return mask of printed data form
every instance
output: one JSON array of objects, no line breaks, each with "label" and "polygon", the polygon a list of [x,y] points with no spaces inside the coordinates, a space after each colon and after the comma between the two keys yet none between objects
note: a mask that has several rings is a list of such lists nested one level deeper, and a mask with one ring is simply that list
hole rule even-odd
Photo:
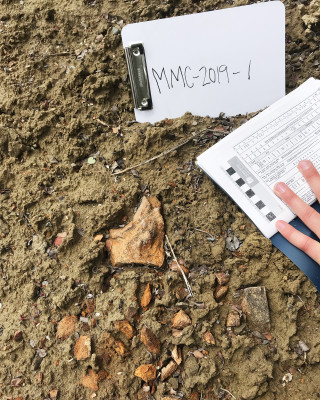
[{"label": "printed data form", "polygon": [[308,204],[312,204],[315,200],[314,194],[297,168],[299,161],[305,159],[310,159],[319,170],[320,168],[320,81],[311,78],[296,90],[275,103],[267,109],[232,133],[198,157],[197,164],[232,197],[257,226],[265,236],[270,237],[277,232],[275,223],[279,218],[289,222],[296,216],[273,192],[273,188],[276,182],[283,181]]},{"label": "printed data form", "polygon": [[297,174],[297,164],[302,159],[310,159],[316,166],[320,168],[320,88],[317,91],[283,114],[244,140],[237,144],[234,148],[238,155],[245,159],[246,161],[259,177],[264,182],[272,189],[276,183],[280,178],[296,192],[305,201],[309,203],[315,199],[312,193],[304,178]]}]

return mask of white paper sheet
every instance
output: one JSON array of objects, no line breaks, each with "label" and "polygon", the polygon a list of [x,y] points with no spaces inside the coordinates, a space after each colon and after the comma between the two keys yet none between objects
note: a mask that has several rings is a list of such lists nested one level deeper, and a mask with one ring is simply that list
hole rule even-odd
[{"label": "white paper sheet", "polygon": [[243,114],[256,111],[268,106],[285,94],[285,6],[279,1],[269,2],[165,19],[138,23],[125,26],[122,31],[122,37],[124,48],[139,41],[144,45],[153,106],[152,110],[143,111],[135,110],[136,121],[153,123],[162,119],[178,117],[189,111],[195,115],[217,117],[222,111],[228,115]]},{"label": "white paper sheet", "polygon": [[273,192],[273,188],[276,182],[282,181],[288,184],[291,188],[310,205],[316,200],[312,191],[297,168],[298,161],[309,158],[320,170],[320,81],[311,78],[301,86],[237,129],[198,157],[197,164],[202,169],[229,194],[256,225],[265,236],[269,238],[277,232],[275,223],[279,218],[289,222],[296,216]]}]

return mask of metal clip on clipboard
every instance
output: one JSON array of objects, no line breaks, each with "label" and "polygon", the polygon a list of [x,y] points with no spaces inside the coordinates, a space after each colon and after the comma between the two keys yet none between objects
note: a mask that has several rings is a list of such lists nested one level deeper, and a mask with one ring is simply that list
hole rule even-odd
[{"label": "metal clip on clipboard", "polygon": [[136,43],[129,46],[130,47],[125,47],[125,54],[128,67],[130,82],[132,90],[134,100],[134,104],[135,108],[142,111],[152,109],[152,102],[150,89],[148,77],[146,61],[144,47],[142,43]]}]

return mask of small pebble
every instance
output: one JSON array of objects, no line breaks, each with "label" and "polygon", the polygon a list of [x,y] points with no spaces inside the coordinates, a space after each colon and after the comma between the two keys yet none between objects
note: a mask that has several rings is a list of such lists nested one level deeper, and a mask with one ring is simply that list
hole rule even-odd
[{"label": "small pebble", "polygon": [[23,336],[22,331],[18,330],[20,331],[16,331],[14,334],[14,340],[17,342],[21,341],[23,338]]},{"label": "small pebble", "polygon": [[117,35],[120,33],[120,29],[119,28],[115,26],[115,27],[112,28],[112,34]]}]

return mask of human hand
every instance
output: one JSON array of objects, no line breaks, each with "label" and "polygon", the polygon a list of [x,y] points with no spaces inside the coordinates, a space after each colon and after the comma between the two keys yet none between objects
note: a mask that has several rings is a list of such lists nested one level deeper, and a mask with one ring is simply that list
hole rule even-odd
[{"label": "human hand", "polygon": [[[315,211],[312,207],[308,205],[300,198],[283,182],[279,182],[275,185],[274,190],[275,194],[282,199],[303,222],[320,238],[320,214]],[[279,232],[292,244],[303,251],[320,265],[320,243],[301,233],[286,222],[282,220],[276,221],[276,226]],[[300,171],[310,186],[318,201],[320,201],[320,175],[310,160],[304,160],[299,162],[298,167]]]}]

